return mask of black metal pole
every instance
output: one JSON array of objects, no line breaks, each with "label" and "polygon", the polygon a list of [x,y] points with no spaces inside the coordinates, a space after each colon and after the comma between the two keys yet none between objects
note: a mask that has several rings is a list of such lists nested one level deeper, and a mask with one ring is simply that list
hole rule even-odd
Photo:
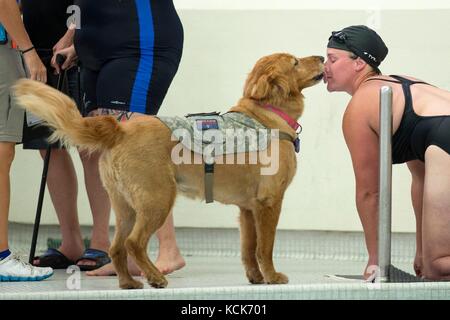
[{"label": "black metal pole", "polygon": [[[48,169],[50,161],[52,145],[49,143],[47,148],[46,153],[44,160],[43,171],[41,181],[40,190],[38,198],[38,203],[36,211],[35,219],[32,238],[31,246],[29,256],[29,263],[32,264],[35,253],[37,242],[40,224],[43,203],[47,178]],[[59,75],[56,89],[61,91],[64,80],[65,75],[65,71],[61,70]],[[57,55],[56,60],[57,64],[61,67],[65,60],[65,57],[61,55]]]},{"label": "black metal pole", "polygon": [[42,208],[45,192],[46,182],[51,153],[51,144],[47,148],[44,163],[43,171],[41,181],[40,190],[38,199],[38,203],[36,213],[33,233],[30,251],[29,259],[29,263],[32,264],[35,253],[40,223],[41,217]]}]

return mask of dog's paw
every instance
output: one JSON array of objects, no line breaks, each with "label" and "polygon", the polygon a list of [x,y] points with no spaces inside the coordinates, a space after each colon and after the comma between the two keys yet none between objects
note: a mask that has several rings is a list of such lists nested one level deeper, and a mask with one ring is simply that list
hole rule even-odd
[{"label": "dog's paw", "polygon": [[274,273],[272,276],[267,279],[266,278],[266,283],[269,284],[287,284],[289,280],[287,276],[282,273]]},{"label": "dog's paw", "polygon": [[248,279],[250,283],[255,284],[263,284],[264,282],[264,278],[260,271],[258,270],[254,270],[256,271],[248,271],[246,274]]},{"label": "dog's paw", "polygon": [[163,277],[155,279],[148,279],[148,284],[155,288],[163,288],[167,287],[168,283],[168,281]]},{"label": "dog's paw", "polygon": [[125,289],[142,289],[143,287],[143,283],[139,281],[133,280],[127,280],[119,283],[120,288]]}]

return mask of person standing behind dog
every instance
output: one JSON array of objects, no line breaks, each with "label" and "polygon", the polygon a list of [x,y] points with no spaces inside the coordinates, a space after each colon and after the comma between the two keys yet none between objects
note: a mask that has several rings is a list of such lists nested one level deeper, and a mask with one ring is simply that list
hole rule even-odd
[{"label": "person standing behind dog", "polygon": [[[80,153],[84,171],[85,182],[95,227],[92,232],[90,247],[85,252],[78,217],[77,201],[78,185],[75,169],[69,152],[57,142],[52,145],[52,149],[47,181],[49,192],[59,221],[62,238],[62,242],[59,248],[50,248],[42,255],[34,259],[33,264],[37,266],[65,269],[69,266],[77,263],[82,271],[86,269],[84,264],[88,258],[88,269],[99,268],[110,261],[106,252],[109,247],[109,235],[108,228],[109,224],[108,213],[110,209],[108,198],[102,187],[95,178],[96,169],[91,166],[88,155]],[[58,77],[51,66],[51,60],[54,51],[57,51],[70,45],[75,30],[67,27],[68,14],[67,9],[73,4],[73,0],[21,0],[24,24],[42,60],[48,68],[48,84],[54,87],[57,86]],[[48,145],[47,139],[51,132],[46,126],[29,127],[24,125],[24,149],[39,150],[44,159]],[[79,89],[79,74],[78,67],[74,66],[66,71],[65,91],[81,106],[81,97]]]},{"label": "person standing behind dog", "polygon": [[[108,1],[108,5],[97,1],[81,0],[74,3],[79,6],[81,14],[81,28],[76,30],[74,46],[56,53],[67,56],[66,63],[61,67],[68,68],[77,54],[82,68],[81,80],[84,97],[84,111],[88,116],[113,115],[119,122],[140,116],[157,114],[180,63],[183,46],[183,27],[173,4],[172,0],[158,1],[160,0]],[[157,233],[159,241],[159,254],[155,264],[162,273],[167,274],[183,267],[185,262],[177,246],[173,222],[173,215],[171,211],[165,223]],[[107,275],[115,273],[114,266],[110,264],[95,271],[88,273],[88,275]],[[92,165],[98,169],[99,153],[91,156]],[[130,271],[134,274],[141,274],[134,264],[130,264]]]},{"label": "person standing behind dog", "polygon": [[393,91],[393,120],[392,159],[394,164],[406,162],[412,176],[412,203],[416,218],[416,253],[414,268],[417,275],[432,280],[450,280],[450,92],[444,90],[408,76],[383,76],[378,68],[388,53],[388,49],[379,34],[365,26],[351,26],[331,34],[327,47],[327,60],[325,66],[325,80],[328,92],[343,91],[352,96],[343,116],[343,133],[351,155],[356,181],[356,202],[358,211],[364,230],[369,259],[364,275],[367,279],[378,263],[377,240],[378,217],[379,119],[379,94],[381,86],[391,86]]},{"label": "person standing behind dog", "polygon": [[44,268],[34,267],[27,263],[22,261],[15,255],[10,252],[8,238],[8,222],[10,198],[10,168],[15,155],[15,144],[21,142],[24,117],[24,111],[16,105],[9,95],[11,85],[20,78],[25,77],[22,61],[18,51],[12,48],[10,36],[17,43],[22,54],[23,59],[29,71],[31,79],[46,82],[46,69],[39,58],[27,33],[22,22],[19,9],[15,0],[0,0],[0,120],[0,281],[31,281],[42,280],[51,276],[54,271],[50,268]]}]

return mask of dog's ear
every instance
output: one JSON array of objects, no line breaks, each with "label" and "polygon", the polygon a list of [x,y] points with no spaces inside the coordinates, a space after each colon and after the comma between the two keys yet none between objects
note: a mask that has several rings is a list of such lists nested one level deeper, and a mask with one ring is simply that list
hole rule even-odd
[{"label": "dog's ear", "polygon": [[272,89],[271,97],[277,99],[284,99],[288,97],[290,92],[290,88],[289,81],[285,75],[281,73],[277,72],[276,72],[271,75],[271,85]]},{"label": "dog's ear", "polygon": [[270,99],[277,98],[283,98],[287,97],[290,91],[288,79],[282,74],[278,72],[272,72],[269,74],[264,74],[259,77],[256,81],[251,81],[246,87],[244,94],[246,97],[251,98],[258,100]]},{"label": "dog's ear", "polygon": [[263,75],[261,76],[255,80],[251,81],[248,85],[246,89],[245,96],[246,96],[253,99],[260,100],[264,99],[267,97],[270,88],[269,83],[268,75]]}]

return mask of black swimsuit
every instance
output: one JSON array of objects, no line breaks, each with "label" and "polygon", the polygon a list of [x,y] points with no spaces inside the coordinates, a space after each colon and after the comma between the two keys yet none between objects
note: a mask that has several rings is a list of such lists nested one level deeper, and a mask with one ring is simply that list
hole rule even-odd
[{"label": "black swimsuit", "polygon": [[401,84],[405,98],[405,106],[400,125],[393,137],[392,142],[392,158],[394,164],[404,163],[410,161],[418,159],[424,161],[426,149],[431,145],[435,145],[443,149],[450,155],[450,115],[434,116],[420,116],[415,113],[413,107],[413,103],[410,86],[414,84],[429,84],[419,81],[414,81],[398,76],[392,75],[391,77],[399,81],[380,79],[367,79],[370,80],[381,80]]},{"label": "black swimsuit", "polygon": [[82,68],[81,81],[85,99],[85,112],[88,113],[98,107],[112,109],[149,114],[157,114],[180,63],[183,47],[183,28],[172,0],[75,0],[75,4],[79,6],[81,11],[81,26],[76,31],[74,42]]}]

